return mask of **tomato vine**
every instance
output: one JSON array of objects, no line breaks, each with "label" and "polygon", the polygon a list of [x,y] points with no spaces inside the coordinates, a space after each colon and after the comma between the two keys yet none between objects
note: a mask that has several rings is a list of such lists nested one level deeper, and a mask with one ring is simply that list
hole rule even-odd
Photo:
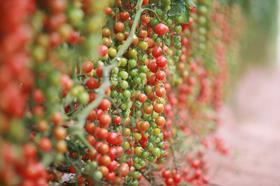
[{"label": "tomato vine", "polygon": [[0,183],[7,185],[47,185],[51,184],[66,185],[170,185],[188,184],[208,185],[206,164],[203,157],[203,149],[211,146],[223,154],[228,151],[220,138],[212,137],[219,121],[218,112],[222,104],[224,87],[227,81],[228,69],[227,58],[238,35],[233,27],[240,20],[233,20],[229,15],[234,8],[225,4],[221,5],[219,1],[199,0],[161,0],[117,0],[113,2],[106,0],[20,0],[9,0],[0,5],[0,24],[7,24],[7,28],[0,28],[1,53],[0,78],[0,95],[1,99],[0,110],[1,135],[0,142],[1,152],[0,157]]}]

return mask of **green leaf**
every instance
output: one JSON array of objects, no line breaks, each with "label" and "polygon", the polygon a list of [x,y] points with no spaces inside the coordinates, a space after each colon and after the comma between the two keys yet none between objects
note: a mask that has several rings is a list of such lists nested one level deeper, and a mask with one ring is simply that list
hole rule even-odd
[{"label": "green leaf", "polygon": [[171,8],[168,12],[168,16],[174,19],[176,19],[177,22],[182,24],[183,23],[187,23],[189,20],[189,13],[188,6],[190,5],[183,0],[175,0],[171,2]]}]

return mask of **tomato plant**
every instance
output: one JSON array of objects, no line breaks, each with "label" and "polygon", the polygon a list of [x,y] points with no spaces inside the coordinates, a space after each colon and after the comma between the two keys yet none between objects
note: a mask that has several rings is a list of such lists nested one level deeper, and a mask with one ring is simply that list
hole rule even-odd
[{"label": "tomato plant", "polygon": [[[213,131],[217,126],[219,109],[222,105],[224,86],[229,74],[227,59],[233,42],[238,39],[233,21],[229,15],[233,7],[221,4],[217,1],[200,0],[194,1],[117,0],[113,2],[106,0],[8,0],[0,5],[0,23],[5,26],[0,28],[1,57],[0,70],[0,121],[1,125],[0,183],[6,185],[40,185],[59,184],[98,185],[158,185],[164,182],[167,185],[178,185],[183,182],[198,185],[207,185],[208,181],[206,176],[207,168],[203,158],[203,151],[194,149],[207,148]],[[213,143],[216,149],[226,155],[227,150],[221,139],[215,138]]]}]

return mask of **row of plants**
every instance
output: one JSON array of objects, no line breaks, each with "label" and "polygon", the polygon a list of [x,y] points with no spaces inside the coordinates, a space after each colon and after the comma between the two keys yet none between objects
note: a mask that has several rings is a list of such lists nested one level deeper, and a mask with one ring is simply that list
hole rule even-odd
[{"label": "row of plants", "polygon": [[109,0],[9,0],[1,3],[0,10],[0,37],[0,134],[0,185],[42,186],[47,185],[173,185],[207,185],[212,181],[207,178],[207,164],[204,157],[205,149],[213,149],[226,155],[228,151],[221,138],[215,136],[215,131],[219,125],[219,111],[222,105],[226,84],[229,78],[231,67],[230,62],[236,57],[241,19],[240,7],[236,4],[221,2],[217,0],[117,0],[113,2]]}]

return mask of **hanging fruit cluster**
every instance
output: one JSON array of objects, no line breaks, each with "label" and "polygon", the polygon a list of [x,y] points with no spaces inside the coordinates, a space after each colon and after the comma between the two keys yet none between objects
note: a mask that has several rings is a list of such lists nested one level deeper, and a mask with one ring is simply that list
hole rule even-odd
[{"label": "hanging fruit cluster", "polygon": [[227,150],[221,140],[211,145],[211,133],[216,129],[219,109],[222,103],[223,91],[228,74],[226,59],[232,42],[237,34],[232,33],[234,23],[229,25],[231,7],[226,5],[220,5],[218,1],[202,0],[193,1],[177,0],[117,0],[113,2],[106,0],[10,0],[0,4],[0,22],[6,26],[0,28],[0,73],[0,134],[0,183],[6,185],[46,185],[50,184],[107,185],[178,185],[182,183],[191,183],[195,185],[208,185],[207,170],[203,157],[203,148],[213,147],[226,155]]}]

